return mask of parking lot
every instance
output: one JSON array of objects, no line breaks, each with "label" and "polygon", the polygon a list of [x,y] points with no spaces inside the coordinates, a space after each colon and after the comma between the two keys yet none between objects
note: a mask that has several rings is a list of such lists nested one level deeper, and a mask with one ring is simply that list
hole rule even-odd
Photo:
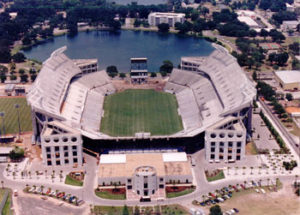
[{"label": "parking lot", "polygon": [[14,197],[16,201],[13,202],[17,203],[14,207],[16,210],[16,214],[23,215],[37,215],[35,214],[44,215],[52,214],[69,215],[77,215],[88,214],[90,209],[86,206],[81,207],[71,206],[70,204],[62,202],[58,200],[50,198],[48,198],[45,200],[41,199],[41,196],[33,196],[32,194],[28,194],[20,193],[18,197]]}]

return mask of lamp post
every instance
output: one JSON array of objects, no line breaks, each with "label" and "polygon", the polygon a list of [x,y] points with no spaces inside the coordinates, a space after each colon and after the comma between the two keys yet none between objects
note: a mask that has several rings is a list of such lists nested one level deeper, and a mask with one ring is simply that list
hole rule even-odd
[{"label": "lamp post", "polygon": [[18,136],[19,141],[20,139],[21,129],[20,122],[19,109],[20,105],[19,107],[19,104],[15,104],[15,107],[17,111],[18,117],[18,129],[19,131]]},{"label": "lamp post", "polygon": [[[0,112],[0,116],[2,117],[2,128],[3,130],[2,135],[5,136],[5,118],[4,120],[5,116],[5,112]],[[1,127],[0,129],[1,131]]]}]

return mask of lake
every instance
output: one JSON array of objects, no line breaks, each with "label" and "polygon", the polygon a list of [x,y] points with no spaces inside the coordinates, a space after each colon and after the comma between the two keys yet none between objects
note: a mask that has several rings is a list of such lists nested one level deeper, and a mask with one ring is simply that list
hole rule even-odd
[{"label": "lake", "polygon": [[103,69],[110,65],[114,65],[118,67],[119,72],[129,72],[130,66],[130,58],[135,57],[148,57],[148,71],[153,72],[158,71],[164,60],[170,60],[176,68],[179,63],[182,56],[208,56],[214,49],[211,45],[211,43],[203,39],[187,36],[181,36],[174,34],[160,34],[156,32],[138,31],[126,31],[128,30],[118,33],[114,33],[103,31],[79,32],[76,36],[72,38],[65,35],[56,37],[44,43],[35,46],[28,50],[24,51],[27,58],[35,59],[41,61],[46,60],[54,50],[66,45],[68,48],[65,53],[68,56],[73,59],[86,58],[97,58],[99,61],[99,68]]}]

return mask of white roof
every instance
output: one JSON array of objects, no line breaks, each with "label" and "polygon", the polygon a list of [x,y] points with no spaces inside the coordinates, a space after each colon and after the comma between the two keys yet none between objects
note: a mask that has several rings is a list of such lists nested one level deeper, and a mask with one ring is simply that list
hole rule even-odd
[{"label": "white roof", "polygon": [[100,156],[100,163],[103,164],[111,164],[122,163],[126,163],[126,154],[105,154]]},{"label": "white roof", "polygon": [[0,154],[9,154],[11,150],[12,152],[13,148],[13,147],[0,147]]},{"label": "white roof", "polygon": [[238,16],[238,20],[241,22],[243,22],[250,26],[255,27],[259,27],[258,23],[254,21],[251,17],[243,16]]},{"label": "white roof", "polygon": [[187,161],[187,157],[185,152],[179,152],[175,153],[163,153],[163,161],[166,162],[180,162]]},{"label": "white roof", "polygon": [[275,72],[278,77],[279,78],[283,81],[281,82],[288,83],[298,83],[296,82],[300,83],[300,71],[294,70],[285,70],[283,71],[277,71]]},{"label": "white roof", "polygon": [[250,16],[254,16],[257,14],[253,11],[247,10],[241,10],[237,11],[237,13],[240,17],[240,15]]}]

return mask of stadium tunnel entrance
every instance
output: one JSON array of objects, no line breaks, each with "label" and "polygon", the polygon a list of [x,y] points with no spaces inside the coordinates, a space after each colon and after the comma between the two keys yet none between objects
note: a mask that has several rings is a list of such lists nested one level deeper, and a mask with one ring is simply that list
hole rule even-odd
[{"label": "stadium tunnel entrance", "polygon": [[193,137],[167,138],[151,139],[123,139],[115,140],[117,139],[111,140],[94,140],[87,137],[83,136],[83,147],[92,151],[102,154],[108,153],[109,150],[118,150],[122,151],[122,150],[126,151],[135,150],[153,150],[157,149],[159,150],[172,149],[176,149],[179,151],[183,151],[187,153],[193,153],[204,148],[204,132],[203,132]]}]

